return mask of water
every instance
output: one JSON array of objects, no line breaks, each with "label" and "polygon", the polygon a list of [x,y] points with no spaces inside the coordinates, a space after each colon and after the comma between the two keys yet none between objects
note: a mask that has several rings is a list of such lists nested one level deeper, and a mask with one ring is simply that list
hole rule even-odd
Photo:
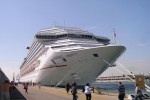
[{"label": "water", "polygon": [[[116,93],[118,86],[118,82],[98,82],[94,83],[90,86],[95,87],[100,87],[101,91],[104,92]],[[135,89],[135,85],[134,84],[136,83],[132,82],[123,82],[121,83],[125,86],[126,92],[126,94],[134,94]],[[146,94],[150,95],[150,92],[144,91],[142,92],[144,93],[148,93]],[[149,86],[150,86],[150,82],[145,83]]]}]

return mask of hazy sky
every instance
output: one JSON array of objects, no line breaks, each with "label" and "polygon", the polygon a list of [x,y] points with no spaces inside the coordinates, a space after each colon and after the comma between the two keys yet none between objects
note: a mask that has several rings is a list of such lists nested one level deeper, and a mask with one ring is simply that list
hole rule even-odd
[{"label": "hazy sky", "polygon": [[124,45],[127,49],[125,53],[121,57],[119,60],[122,64],[130,70],[135,73],[150,72],[150,53],[147,51],[150,51],[150,1],[148,0],[0,0],[0,67],[6,74],[11,80],[14,71],[16,75],[19,71],[19,68],[25,57],[26,57],[27,53],[26,47],[31,45],[35,33],[42,29],[54,26],[55,25],[78,27],[83,28],[97,35],[104,36],[108,37],[108,38],[112,39],[113,28],[115,27],[117,44]]}]

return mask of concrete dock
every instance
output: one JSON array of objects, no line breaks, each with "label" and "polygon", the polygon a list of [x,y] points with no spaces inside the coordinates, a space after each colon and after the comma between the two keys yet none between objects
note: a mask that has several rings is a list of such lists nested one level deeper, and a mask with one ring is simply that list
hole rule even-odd
[{"label": "concrete dock", "polygon": [[[20,95],[21,93],[23,97],[22,98],[20,97],[17,99],[17,98],[15,99],[11,98],[11,100],[68,100],[72,100],[72,96],[71,93],[67,94],[64,88],[50,87],[42,86],[40,90],[38,87],[39,86],[29,86],[28,93],[29,94],[25,93],[25,90],[24,90],[22,85],[18,85],[20,86],[16,87],[18,91],[19,89]],[[104,93],[100,94],[92,93],[92,100],[118,100],[117,95],[117,94],[113,93],[115,94],[109,93]],[[78,94],[78,100],[86,100],[85,94],[83,93],[79,90],[77,96]],[[127,100],[127,98],[124,99]],[[13,90],[12,91],[13,93]]]}]

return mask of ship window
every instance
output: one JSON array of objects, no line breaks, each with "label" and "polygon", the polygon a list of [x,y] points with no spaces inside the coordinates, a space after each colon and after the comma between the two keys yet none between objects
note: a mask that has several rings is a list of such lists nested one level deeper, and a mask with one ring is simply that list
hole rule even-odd
[{"label": "ship window", "polygon": [[61,46],[55,46],[50,48],[61,48],[66,46],[63,45]]},{"label": "ship window", "polygon": [[61,59],[66,62],[66,59],[65,58]]},{"label": "ship window", "polygon": [[51,60],[53,64],[57,64],[56,63],[53,59]]},{"label": "ship window", "polygon": [[37,68],[40,64],[40,60],[38,60],[35,64],[34,68]]},{"label": "ship window", "polygon": [[54,36],[50,37],[53,39],[56,37]]},{"label": "ship window", "polygon": [[99,55],[97,54],[93,54],[94,57],[99,57]]},{"label": "ship window", "polygon": [[69,37],[72,37],[72,34],[68,34]]}]

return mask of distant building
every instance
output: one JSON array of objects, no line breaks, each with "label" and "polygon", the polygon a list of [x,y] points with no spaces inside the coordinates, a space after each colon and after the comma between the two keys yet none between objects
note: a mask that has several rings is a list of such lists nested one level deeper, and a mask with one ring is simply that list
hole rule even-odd
[{"label": "distant building", "polygon": [[[100,76],[96,78],[96,82],[113,82],[124,81],[128,81],[126,82],[133,81],[131,79],[135,80],[135,78],[131,75],[119,75],[117,76],[101,76],[103,77]],[[150,79],[150,75],[145,74],[144,76],[146,81],[149,81]],[[139,75],[138,73],[137,75]],[[135,74],[135,76],[136,76],[136,75]]]}]

